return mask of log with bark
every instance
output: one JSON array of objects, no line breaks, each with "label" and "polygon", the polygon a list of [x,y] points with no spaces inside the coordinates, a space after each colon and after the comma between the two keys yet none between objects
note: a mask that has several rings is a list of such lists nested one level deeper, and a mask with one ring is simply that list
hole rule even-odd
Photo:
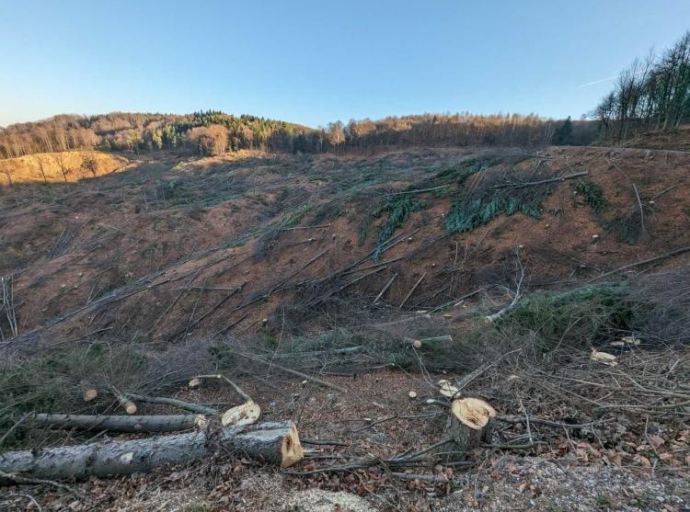
[{"label": "log with bark", "polygon": [[[206,431],[154,437],[134,440],[101,442],[82,445],[48,449],[37,452],[29,451],[8,452],[0,456],[0,472],[23,477],[61,480],[66,479],[87,479],[93,476],[98,477],[146,472],[167,464],[184,464],[213,455],[218,450],[286,467],[292,466],[301,460],[304,454],[294,422],[286,421],[220,429],[214,432]],[[12,480],[4,479],[0,483],[7,484]]]},{"label": "log with bark", "polygon": [[141,402],[166,405],[199,414],[210,416],[217,416],[221,414],[217,409],[180,400],[166,397],[145,396],[133,393],[126,393],[125,396],[131,399]]},{"label": "log with bark", "polygon": [[456,399],[452,403],[446,426],[446,437],[453,440],[452,444],[444,446],[442,454],[446,460],[465,458],[469,452],[485,443],[490,443],[493,432],[494,422],[497,413],[493,407],[484,400],[473,398]]},{"label": "log with bark", "polygon": [[403,338],[403,342],[412,345],[416,349],[421,349],[425,345],[441,342],[452,343],[453,339],[451,335],[442,335],[440,336],[430,337],[426,338],[418,339],[406,337]]},{"label": "log with bark", "polygon": [[205,428],[207,421],[204,415],[157,415],[147,416],[135,415],[129,416],[107,415],[85,415],[51,414],[36,413],[32,418],[35,422],[55,428],[88,430],[132,433],[141,432],[174,432],[196,428],[201,429]]}]

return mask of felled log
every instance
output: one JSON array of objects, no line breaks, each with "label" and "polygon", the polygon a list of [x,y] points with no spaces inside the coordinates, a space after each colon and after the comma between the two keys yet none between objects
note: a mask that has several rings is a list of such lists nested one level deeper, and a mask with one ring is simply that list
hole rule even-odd
[{"label": "felled log", "polygon": [[93,400],[98,397],[98,392],[96,388],[86,381],[81,381],[80,385],[82,393],[82,398],[84,402],[89,402]]},{"label": "felled log", "polygon": [[35,453],[31,451],[7,452],[0,457],[0,472],[20,475],[24,477],[51,479],[87,479],[93,476],[98,477],[146,472],[167,464],[186,464],[211,455],[219,450],[286,467],[293,465],[303,459],[303,451],[294,422],[288,421],[222,429],[212,433],[206,431],[154,437],[145,439],[103,442],[74,446],[48,449]]},{"label": "felled log", "polygon": [[128,416],[106,415],[85,415],[51,414],[38,413],[32,418],[35,422],[56,428],[70,429],[75,428],[83,430],[102,430],[131,433],[140,432],[174,432],[196,428],[201,429],[205,428],[207,421],[203,415],[164,415],[144,416],[138,415]]},{"label": "felled log", "polygon": [[217,409],[180,400],[166,397],[160,397],[146,396],[133,393],[126,393],[126,396],[134,400],[141,402],[168,405],[180,409],[200,414],[211,416],[217,416],[221,413]]},{"label": "felled log", "polygon": [[116,389],[115,387],[111,386],[111,389],[115,397],[120,405],[125,411],[129,415],[134,415],[137,411],[137,405]]},{"label": "felled log", "polygon": [[431,344],[437,342],[441,342],[452,343],[453,339],[451,335],[442,335],[439,336],[417,339],[406,337],[403,338],[403,342],[411,344],[415,349],[421,349],[424,345]]},{"label": "felled log", "polygon": [[483,443],[489,443],[493,432],[494,420],[497,413],[486,401],[474,398],[466,398],[453,400],[446,426],[446,437],[454,441],[444,447],[444,454],[446,459],[456,459],[465,457],[469,452],[478,447]]}]

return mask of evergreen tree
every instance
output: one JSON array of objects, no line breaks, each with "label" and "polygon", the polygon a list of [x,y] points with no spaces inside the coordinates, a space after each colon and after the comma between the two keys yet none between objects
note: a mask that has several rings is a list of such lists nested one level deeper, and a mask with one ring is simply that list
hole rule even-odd
[{"label": "evergreen tree", "polygon": [[553,141],[555,145],[572,145],[574,141],[573,134],[573,128],[572,121],[569,115],[568,117],[555,132]]}]

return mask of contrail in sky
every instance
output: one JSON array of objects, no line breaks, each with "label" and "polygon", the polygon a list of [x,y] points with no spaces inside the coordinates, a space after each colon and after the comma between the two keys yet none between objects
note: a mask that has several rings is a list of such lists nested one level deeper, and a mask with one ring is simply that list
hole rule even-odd
[{"label": "contrail in sky", "polygon": [[598,80],[583,84],[577,87],[578,88],[583,88],[587,87],[601,83],[613,80],[617,78],[617,76],[614,76],[610,77]]}]

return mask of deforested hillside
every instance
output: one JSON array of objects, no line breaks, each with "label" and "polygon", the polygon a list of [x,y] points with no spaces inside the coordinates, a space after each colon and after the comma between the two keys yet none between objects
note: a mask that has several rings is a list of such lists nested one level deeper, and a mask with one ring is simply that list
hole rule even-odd
[{"label": "deforested hillside", "polygon": [[[573,457],[576,485],[591,486],[590,463],[603,457],[610,464],[606,478],[618,485],[637,485],[642,501],[675,492],[675,475],[658,488],[630,481],[622,466],[678,472],[688,454],[683,427],[685,388],[675,385],[687,377],[688,301],[690,155],[678,151],[590,147],[506,148],[411,148],[368,155],[289,155],[247,151],[212,157],[185,156],[170,152],[128,158],[88,153],[62,155],[116,163],[118,168],[70,179],[28,180],[4,187],[0,200],[0,273],[2,277],[0,407],[5,413],[0,423],[7,447],[41,446],[52,463],[47,470],[36,456],[12,455],[0,469],[37,477],[84,479],[92,473],[77,463],[84,434],[68,439],[45,426],[91,431],[160,432],[199,427],[229,407],[223,418],[264,418],[245,435],[280,439],[285,452],[231,437],[224,449],[267,464],[296,465],[272,484],[296,504],[307,498],[294,490],[306,480],[323,489],[375,495],[403,506],[433,507],[437,497],[473,475],[477,465],[516,453],[532,455],[547,472]],[[454,452],[430,474],[418,472],[445,429],[447,399],[460,396],[503,423],[500,436],[468,456]],[[136,481],[158,488],[179,473],[165,503],[200,503],[209,510],[222,510],[222,497],[240,484],[235,476],[214,485],[200,470],[203,460],[177,474],[170,467]],[[215,466],[241,478],[248,510],[277,507],[264,492],[268,469],[232,458]],[[149,502],[117,494],[117,479],[91,498],[98,506],[144,510]],[[188,464],[209,454],[190,444],[190,452],[159,452],[155,460]],[[96,453],[88,456],[96,475],[129,473]],[[474,500],[444,498],[448,510],[470,510]],[[516,457],[509,465],[532,476],[532,464]],[[386,478],[411,483],[403,492],[389,490]],[[123,450],[152,448],[123,436]],[[511,491],[496,479],[492,500]],[[46,499],[59,511],[66,501],[48,492]],[[23,164],[57,158],[39,154],[22,158]],[[555,473],[543,482],[557,496]]]},{"label": "deforested hillside", "polygon": [[[408,150],[373,157],[302,157],[257,155],[196,160],[132,161],[124,172],[73,185],[45,188],[26,187],[4,196],[3,274],[15,274],[15,294],[23,300],[16,313],[28,338],[56,330],[71,338],[102,326],[117,325],[118,337],[176,342],[186,337],[248,330],[307,332],[313,326],[324,328],[357,319],[356,311],[435,309],[468,293],[491,286],[497,301],[512,284],[516,254],[529,272],[530,290],[583,283],[622,265],[652,258],[690,245],[685,225],[689,206],[685,192],[688,158],[685,154],[634,150],[591,149],[552,149],[534,153],[522,150]],[[367,304],[394,275],[398,276],[373,310]],[[233,296],[216,308],[222,292],[203,292],[204,288],[232,291]],[[422,276],[411,297],[400,307],[410,290]],[[339,311],[343,319],[330,318]]]}]

